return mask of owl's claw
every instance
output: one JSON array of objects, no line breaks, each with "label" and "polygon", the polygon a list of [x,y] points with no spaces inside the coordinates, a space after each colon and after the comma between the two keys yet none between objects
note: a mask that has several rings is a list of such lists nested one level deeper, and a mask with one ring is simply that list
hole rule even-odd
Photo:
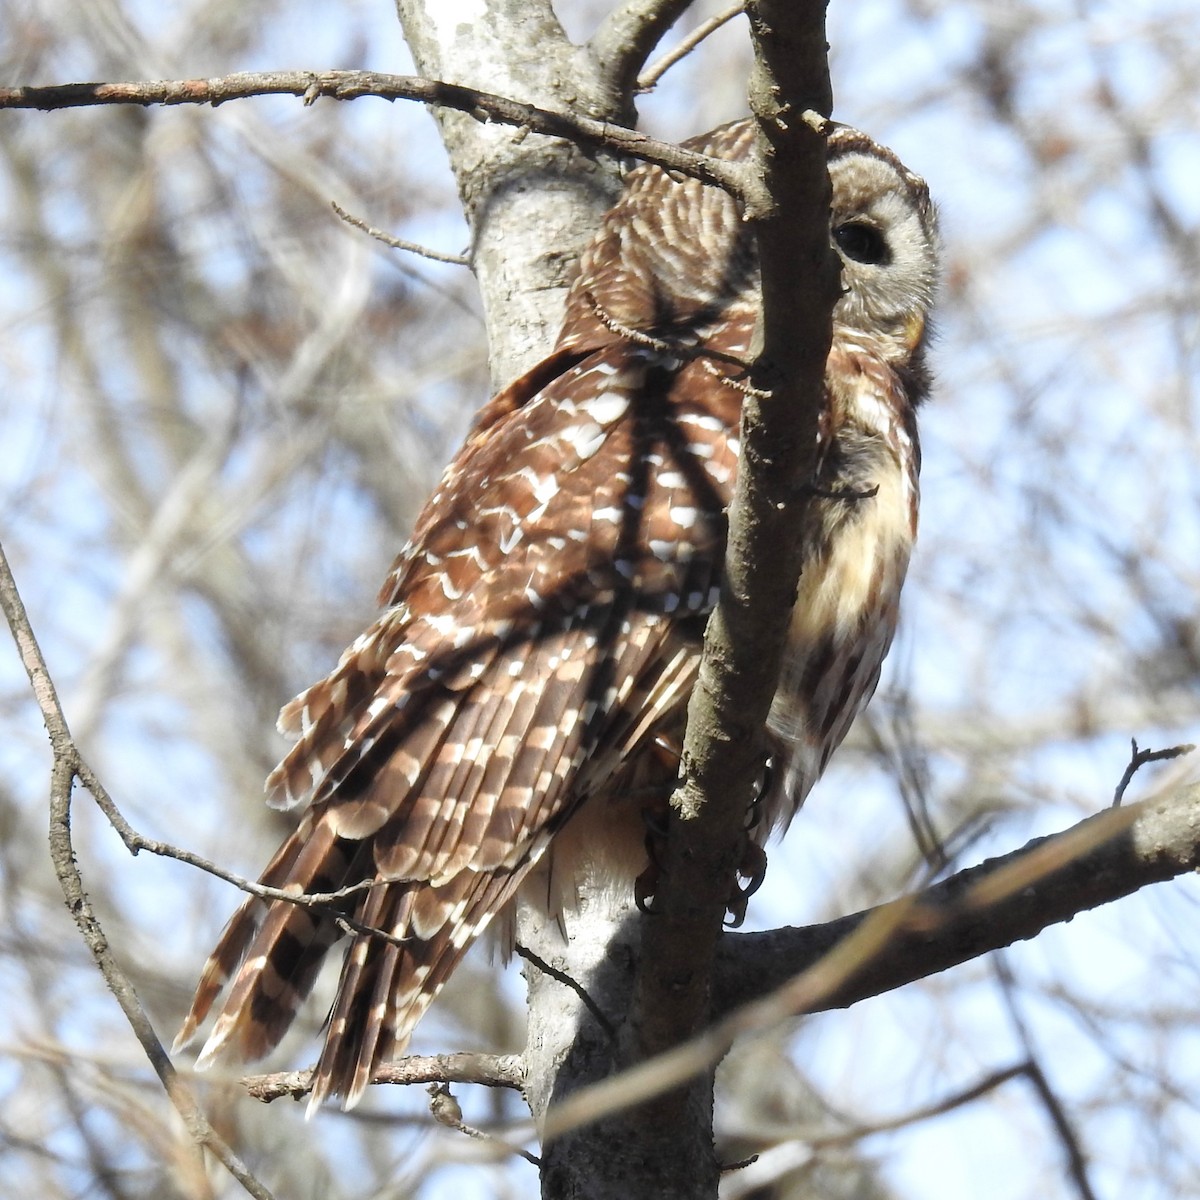
[{"label": "owl's claw", "polygon": [[723,927],[729,929],[739,929],[745,920],[749,896],[738,888],[735,883],[732,894],[726,904],[727,915],[723,922]]},{"label": "owl's claw", "polygon": [[[737,872],[737,876],[727,905],[728,919],[724,922],[727,928],[739,928],[744,921],[749,899],[760,887],[765,877],[767,858],[765,851],[759,843],[748,838]],[[762,775],[748,810],[745,828],[748,835],[753,833],[762,822],[766,798],[770,795],[774,780],[775,765],[773,758],[768,757],[763,764]]]},{"label": "owl's claw", "polygon": [[771,793],[774,784],[775,774],[775,762],[773,756],[768,756],[763,763],[761,776],[756,788],[754,797],[750,803],[748,810],[745,828],[748,833],[756,829],[761,822],[766,799]]},{"label": "owl's claw", "polygon": [[[644,842],[648,866],[636,877],[634,885],[634,900],[640,912],[651,915],[654,911],[653,900],[660,876],[661,851],[667,837],[669,810],[665,802],[667,793],[655,789],[653,802],[642,806],[642,818],[645,829]],[[651,744],[651,751],[665,769],[676,772],[683,749],[679,740],[665,733],[658,733]]]},{"label": "owl's claw", "polygon": [[739,928],[744,921],[749,899],[759,888],[764,880],[767,866],[767,856],[764,849],[754,841],[748,841],[737,869],[737,874],[731,894],[727,901],[726,908],[729,915],[725,923],[726,928]]},{"label": "owl's claw", "polygon": [[[640,912],[647,915],[653,915],[655,911],[653,901],[659,876],[659,870],[656,863],[651,862],[643,872],[636,877],[634,884],[634,896],[635,904]],[[647,836],[647,848],[650,844],[650,838]]]},{"label": "owl's claw", "polygon": [[653,751],[660,763],[666,768],[678,772],[679,764],[682,757],[683,747],[681,740],[668,734],[660,732],[655,737],[652,744]]},{"label": "owl's claw", "polygon": [[[748,838],[737,868],[737,873],[725,905],[728,916],[724,923],[727,928],[739,928],[744,921],[749,899],[758,889],[764,880],[767,866],[767,856],[763,848]],[[654,900],[661,874],[660,849],[666,834],[665,824],[646,813],[647,830],[645,844],[648,862],[646,867],[634,880],[634,900],[639,911],[645,914],[655,914]]]},{"label": "owl's claw", "polygon": [[[653,901],[661,875],[662,849],[667,836],[668,814],[664,807],[647,805],[642,809],[647,865],[634,881],[634,899],[639,912],[652,915],[656,910]],[[758,843],[748,837],[726,905],[726,927],[738,929],[744,921],[749,899],[762,884],[767,866],[767,855]],[[772,788],[774,764],[769,756],[764,763],[762,776],[747,813],[746,834],[752,833],[762,822],[764,803]],[[677,765],[683,748],[676,739],[660,734],[653,741],[653,750],[665,766]]]}]

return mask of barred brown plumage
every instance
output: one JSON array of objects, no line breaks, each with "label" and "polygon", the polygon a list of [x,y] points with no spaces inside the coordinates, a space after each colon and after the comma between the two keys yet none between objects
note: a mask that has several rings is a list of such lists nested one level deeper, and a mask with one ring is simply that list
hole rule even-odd
[{"label": "barred brown plumage", "polygon": [[[279,726],[297,742],[266,782],[271,803],[305,811],[261,880],[299,895],[368,884],[342,903],[355,922],[391,936],[353,935],[313,1083],[312,1104],[334,1093],[355,1104],[379,1062],[402,1050],[415,1024],[474,938],[515,897],[534,865],[553,865],[541,899],[570,912],[576,877],[589,864],[631,882],[645,864],[640,826],[647,795],[664,804],[674,774],[655,743],[680,736],[704,624],[720,586],[728,503],[737,464],[743,369],[760,303],[753,241],[726,193],[640,166],[584,256],[553,354],[488,404],[418,520],[380,595],[385,609],[328,676],[284,707]],[[875,685],[895,628],[899,594],[916,528],[919,455],[914,414],[927,389],[923,350],[936,273],[935,221],[924,184],[863,133],[837,126],[829,137],[833,234],[843,256],[846,291],[836,310],[814,504],[782,678],[766,733],[779,764],[760,836],[794,814]],[[205,968],[177,1045],[189,1040],[227,982],[233,982],[200,1061],[228,1052],[254,1059],[277,1044],[341,931],[329,910],[249,898],[232,918]],[[742,121],[688,143],[726,158],[750,154],[754,131]]]}]

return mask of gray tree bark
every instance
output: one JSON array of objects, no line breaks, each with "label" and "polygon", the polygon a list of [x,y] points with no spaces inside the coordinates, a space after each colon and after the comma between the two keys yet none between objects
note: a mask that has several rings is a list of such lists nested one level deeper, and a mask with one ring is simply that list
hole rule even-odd
[{"label": "gray tree bark", "polygon": [[[561,323],[567,287],[578,256],[619,189],[619,169],[611,156],[587,152],[571,143],[477,121],[468,115],[434,108],[472,235],[471,260],[483,300],[494,390],[498,390],[545,355]],[[597,60],[585,48],[571,45],[547,0],[397,0],[398,15],[419,72],[427,77],[508,96],[552,110],[573,112],[628,125],[633,114],[614,97]]]}]

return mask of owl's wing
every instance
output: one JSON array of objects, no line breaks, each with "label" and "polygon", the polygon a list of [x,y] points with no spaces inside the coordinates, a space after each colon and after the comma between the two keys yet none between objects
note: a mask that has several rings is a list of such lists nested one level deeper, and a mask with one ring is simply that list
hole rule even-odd
[{"label": "owl's wing", "polygon": [[[269,864],[262,882],[298,894],[363,887],[328,909],[248,899],[231,921],[205,969],[179,1042],[189,1039],[231,976],[233,986],[200,1059],[205,1063],[224,1049],[250,1059],[269,1051],[287,1029],[328,948],[342,935],[339,915],[389,935],[354,934],[312,1091],[314,1104],[331,1092],[356,1102],[378,1061],[403,1047],[413,1026],[475,936],[509,898],[570,813],[605,784],[670,715],[644,711],[647,694],[685,702],[695,661],[667,649],[683,620],[704,615],[715,601],[724,542],[724,508],[736,461],[736,440],[728,434],[738,395],[718,397],[731,410],[718,416],[686,398],[713,390],[695,372],[643,348],[613,344],[590,355],[467,448],[427,507],[386,588],[392,606],[345,654],[333,674],[285,707],[280,726],[299,740],[267,782],[274,803],[305,808],[300,826]],[[664,685],[664,661],[678,677]]]}]

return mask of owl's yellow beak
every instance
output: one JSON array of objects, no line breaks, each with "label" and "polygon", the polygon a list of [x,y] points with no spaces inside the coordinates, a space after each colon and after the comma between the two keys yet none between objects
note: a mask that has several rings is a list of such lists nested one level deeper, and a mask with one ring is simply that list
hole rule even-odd
[{"label": "owl's yellow beak", "polygon": [[903,343],[907,350],[911,351],[916,349],[923,337],[926,323],[923,315],[917,311],[913,311],[906,320],[903,331]]}]

